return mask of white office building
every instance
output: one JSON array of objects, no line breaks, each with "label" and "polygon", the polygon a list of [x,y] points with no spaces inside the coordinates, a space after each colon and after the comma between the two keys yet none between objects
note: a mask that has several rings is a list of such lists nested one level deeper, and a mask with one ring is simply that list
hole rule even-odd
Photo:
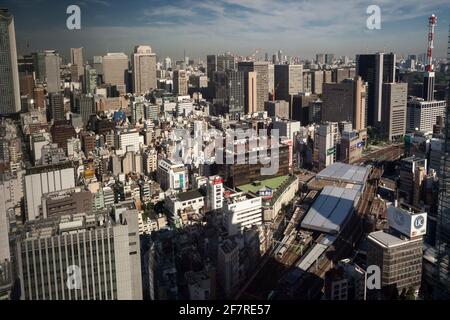
[{"label": "white office building", "polygon": [[25,178],[25,198],[27,215],[27,219],[31,221],[40,217],[41,207],[41,201],[42,195],[51,192],[59,191],[76,187],[75,186],[75,171],[71,164],[64,163],[64,164],[53,165],[49,166],[35,167],[28,169]]},{"label": "white office building", "polygon": [[24,231],[18,238],[16,242],[17,266],[21,289],[21,299],[26,300],[142,300],[141,264],[139,239],[138,216],[136,210],[127,208],[119,213],[115,220],[103,215],[72,214],[52,217],[41,222],[26,223]]},{"label": "white office building", "polygon": [[247,228],[251,228],[253,226],[258,226],[262,224],[262,201],[261,197],[251,197],[244,193],[235,193],[226,198],[223,206],[224,218],[224,223],[230,236],[238,234]]},{"label": "white office building", "polygon": [[421,131],[425,132],[433,130],[433,125],[435,125],[438,116],[444,117],[446,108],[446,101],[426,101],[423,99],[414,97],[408,101],[407,108],[407,132]]},{"label": "white office building", "polygon": [[170,189],[177,190],[186,190],[188,187],[188,174],[186,168],[183,163],[175,163],[168,159],[161,159],[158,164],[157,175],[157,180],[162,190],[166,191]]},{"label": "white office building", "polygon": [[139,151],[141,141],[142,140],[137,129],[130,129],[126,130],[123,130],[118,132],[116,138],[116,144],[117,148],[122,150],[123,152],[130,151],[136,152]]}]

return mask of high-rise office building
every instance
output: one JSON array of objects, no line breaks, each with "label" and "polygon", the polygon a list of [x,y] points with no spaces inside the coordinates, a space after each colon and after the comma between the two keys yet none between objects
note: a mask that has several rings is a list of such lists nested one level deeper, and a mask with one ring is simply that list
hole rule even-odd
[{"label": "high-rise office building", "polygon": [[98,77],[103,79],[103,57],[101,56],[94,56],[93,59],[93,68],[96,70]]},{"label": "high-rise office building", "polygon": [[421,284],[422,262],[423,250],[422,252],[423,241],[422,237],[418,237],[409,239],[382,231],[376,231],[368,235],[367,264],[379,266],[381,270],[381,288],[391,287],[395,287],[400,294],[404,290],[413,289],[418,290]]},{"label": "high-rise office building", "polygon": [[422,158],[418,156],[412,156],[401,160],[399,168],[399,176],[398,193],[399,197],[403,198],[406,203],[415,205],[420,202],[421,198],[421,194],[423,179],[427,172],[427,159]]},{"label": "high-rise office building", "polygon": [[323,90],[323,85],[324,75],[323,77],[324,72],[321,70],[310,71],[311,79],[311,92],[315,94],[322,94]]},{"label": "high-rise office building", "polygon": [[125,87],[128,70],[128,56],[123,53],[107,53],[107,55],[103,57],[103,65],[104,83]]},{"label": "high-rise office building", "polygon": [[51,128],[52,142],[58,144],[58,148],[63,148],[66,153],[68,149],[67,146],[67,140],[68,140],[77,136],[76,132],[70,121],[69,121],[63,120],[65,121],[55,121],[55,122]]},{"label": "high-rise office building", "polygon": [[224,224],[230,236],[231,235],[235,235],[240,233],[246,229],[256,225],[257,226],[261,225],[263,217],[262,212],[262,201],[261,197],[255,197],[242,193],[235,193],[224,199],[223,211],[224,213],[223,220],[224,218]]},{"label": "high-rise office building", "polygon": [[296,94],[302,92],[303,88],[303,65],[291,65],[285,64],[283,65],[275,65],[274,70],[274,82],[275,100],[283,100],[289,102],[290,106],[292,106],[292,97]]},{"label": "high-rise office building", "polygon": [[217,70],[217,59],[216,55],[208,55],[207,58],[207,76],[209,81],[212,82],[213,80],[214,72],[218,71]]},{"label": "high-rise office building", "polygon": [[313,162],[315,167],[318,171],[322,170],[336,161],[337,151],[337,142],[339,135],[338,126],[338,122],[328,122],[326,123],[320,124],[317,128],[314,139],[314,143]]},{"label": "high-rise office building", "polygon": [[330,65],[332,65],[334,62],[334,54],[325,54],[325,64]]},{"label": "high-rise office building", "polygon": [[[433,285],[435,288],[433,294],[435,298],[445,299],[449,299],[450,295],[449,261],[450,259],[450,113],[447,107],[445,115],[446,122],[444,131],[445,137],[442,149],[444,155],[441,161],[439,196],[439,205],[437,218],[436,237],[436,259],[434,275],[435,280]],[[450,33],[449,31],[448,48],[448,63],[447,74],[448,78],[447,99],[447,106],[450,104]]]},{"label": "high-rise office building", "polygon": [[78,77],[80,77],[84,75],[84,62],[83,53],[83,49],[82,47],[80,48],[71,48],[70,50],[71,58],[71,62],[72,66],[76,66],[77,73]]},{"label": "high-rise office building", "polygon": [[316,64],[319,64],[320,65],[325,63],[325,55],[322,53],[318,53],[320,54],[316,54],[316,61],[315,59]]},{"label": "high-rise office building", "polygon": [[74,96],[74,101],[73,112],[74,112],[81,115],[82,123],[83,121],[83,126],[86,127],[91,116],[95,114],[96,113],[95,106],[95,100],[93,95],[89,94],[78,94]]},{"label": "high-rise office building", "polygon": [[257,76],[256,72],[244,72],[244,81],[245,107],[245,111],[247,114],[251,114],[258,111],[257,110]]},{"label": "high-rise office building", "polygon": [[228,91],[227,100],[228,98],[229,113],[235,118],[245,113],[245,73],[234,70],[228,70],[226,71],[228,83],[229,84]]},{"label": "high-rise office building", "polygon": [[389,141],[400,141],[406,133],[407,100],[408,83],[385,83],[383,86],[382,111],[382,120],[380,124],[381,133],[389,139]]},{"label": "high-rise office building", "polygon": [[50,119],[54,121],[60,121],[65,119],[64,101],[64,97],[63,94],[59,93],[50,93],[49,95],[50,109]]},{"label": "high-rise office building", "polygon": [[[256,111],[264,111],[264,102],[268,100],[268,62],[259,61],[255,62],[251,61],[238,62],[238,71],[247,72],[256,72]],[[248,82],[246,82],[247,87]]]},{"label": "high-rise office building", "polygon": [[47,83],[47,91],[50,93],[55,93],[60,92],[61,88],[61,73],[60,69],[61,63],[61,58],[58,52],[54,50],[48,50],[36,53],[33,55],[36,73],[36,77],[39,81]]},{"label": "high-rise office building", "polygon": [[142,94],[152,89],[156,89],[156,54],[152,52],[151,46],[136,46],[133,53],[132,58],[133,84],[134,93],[138,94]]},{"label": "high-rise office building", "polygon": [[[268,67],[268,83],[269,81],[268,88],[269,92],[273,97],[275,90],[275,65],[273,64],[269,64]],[[272,96],[271,98],[273,98]]]},{"label": "high-rise office building", "polygon": [[383,83],[391,83],[395,82],[395,69],[396,55],[392,53],[387,54],[385,53],[378,53],[374,54],[365,54],[357,55],[356,59],[357,63],[356,70],[356,74],[361,77],[364,81],[368,83],[368,92],[367,117],[367,126],[376,126],[378,122],[382,121],[382,107]]},{"label": "high-rise office building", "polygon": [[413,97],[407,101],[407,132],[422,131],[432,131],[438,117],[444,117],[445,115],[447,105],[445,100],[437,101],[438,100],[430,101],[426,101],[420,98]]},{"label": "high-rise office building", "polygon": [[290,110],[288,102],[283,100],[276,100],[274,101],[266,101],[265,104],[265,111],[267,111],[269,117],[277,117],[283,119],[289,119],[289,110]]},{"label": "high-rise office building", "polygon": [[219,55],[216,58],[216,65],[217,63],[216,71],[220,71],[235,70],[236,66],[235,63],[235,59],[233,55],[226,53],[225,54]]},{"label": "high-rise office building", "polygon": [[235,294],[238,289],[239,283],[239,247],[235,240],[230,239],[226,239],[223,243],[219,245],[218,250],[217,259],[218,257],[218,281],[222,288],[226,297],[231,298],[233,294]]},{"label": "high-rise office building", "polygon": [[183,96],[188,94],[188,84],[187,75],[185,70],[175,70],[173,73],[173,94]]},{"label": "high-rise office building", "polygon": [[20,97],[19,79],[17,59],[15,32],[13,15],[6,9],[0,9],[0,114],[10,114],[19,112],[21,108]]},{"label": "high-rise office building", "polygon": [[129,108],[131,111],[131,119],[133,124],[135,124],[145,118],[145,109],[144,98],[141,96],[135,98],[131,100],[130,99]]},{"label": "high-rise office building", "polygon": [[229,85],[226,72],[224,71],[216,71],[213,76],[214,99],[214,102],[222,105],[226,103],[228,93],[228,89]]},{"label": "high-rise office building", "polygon": [[84,213],[60,215],[40,221],[26,223],[24,230],[17,240],[16,244],[18,275],[20,282],[21,299],[32,300],[137,300],[142,299],[142,289],[140,251],[137,212],[130,208],[114,207],[115,217],[111,218],[104,214],[91,215]]},{"label": "high-rise office building", "polygon": [[361,130],[366,127],[365,120],[366,98],[366,86],[360,77],[353,79],[347,79],[339,83],[325,83],[323,86],[323,95],[322,114],[321,116],[323,121],[351,121],[355,130]]},{"label": "high-rise office building", "polygon": [[97,86],[97,70],[88,65],[87,64],[84,71],[83,92],[87,94],[94,94]]}]

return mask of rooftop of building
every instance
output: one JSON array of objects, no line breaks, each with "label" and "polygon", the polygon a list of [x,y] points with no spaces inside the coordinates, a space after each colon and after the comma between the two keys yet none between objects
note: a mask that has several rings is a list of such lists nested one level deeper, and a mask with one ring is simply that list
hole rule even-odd
[{"label": "rooftop of building", "polygon": [[203,191],[204,190],[196,189],[198,190],[193,190],[181,193],[178,193],[176,196],[179,200],[183,202],[192,200],[204,197],[205,195]]},{"label": "rooftop of building", "polygon": [[365,167],[352,165],[339,162],[330,165],[316,175],[316,179],[323,180],[329,180],[339,182],[345,182],[354,184],[365,185],[365,184],[370,173],[370,167]]},{"label": "rooftop of building", "polygon": [[372,241],[385,248],[391,248],[395,247],[411,242],[418,241],[422,241],[422,238],[410,239],[412,240],[405,238],[401,238],[393,234],[387,232],[383,230],[379,231],[373,232],[369,234],[368,239]]},{"label": "rooftop of building", "polygon": [[289,175],[285,175],[285,176],[276,177],[253,182],[249,184],[242,185],[237,187],[237,189],[243,192],[251,192],[255,194],[257,194],[258,191],[262,189],[269,188],[273,190],[277,190],[281,185],[289,179]]},{"label": "rooftop of building", "polygon": [[70,168],[74,168],[73,163],[70,161],[66,161],[68,162],[64,162],[56,164],[39,166],[31,167],[26,169],[26,174],[28,175],[40,173],[67,169]]},{"label": "rooftop of building", "polygon": [[304,219],[301,225],[304,228],[332,234],[340,233],[357,203],[360,193],[356,190],[345,188],[329,186],[326,186],[311,207]]}]

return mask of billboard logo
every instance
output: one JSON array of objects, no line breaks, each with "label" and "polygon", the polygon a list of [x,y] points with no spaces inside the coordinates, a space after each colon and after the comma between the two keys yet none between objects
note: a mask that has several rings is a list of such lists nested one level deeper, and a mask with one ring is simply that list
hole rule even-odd
[{"label": "billboard logo", "polygon": [[414,221],[414,227],[417,229],[419,229],[424,226],[425,222],[425,220],[423,216],[418,216]]},{"label": "billboard logo", "polygon": [[67,7],[66,13],[70,15],[67,19],[66,22],[67,29],[72,30],[80,30],[81,28],[81,10],[79,6],[77,5],[71,5]]},{"label": "billboard logo", "polygon": [[379,6],[377,5],[371,5],[367,7],[366,13],[371,16],[367,17],[366,25],[369,30],[372,30],[377,29],[377,30],[381,29],[381,10]]}]

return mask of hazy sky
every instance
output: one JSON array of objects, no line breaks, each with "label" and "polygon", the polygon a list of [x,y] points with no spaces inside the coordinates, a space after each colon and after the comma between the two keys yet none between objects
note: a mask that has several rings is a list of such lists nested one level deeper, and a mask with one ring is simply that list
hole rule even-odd
[{"label": "hazy sky", "polygon": [[[160,58],[168,55],[174,58],[182,58],[184,48],[187,56],[194,58],[204,58],[207,54],[228,51],[243,55],[249,55],[256,49],[261,49],[262,56],[266,51],[271,55],[278,50],[282,50],[284,54],[309,58],[320,52],[328,52],[343,55],[380,51],[393,51],[399,54],[419,54],[426,51],[427,39],[427,17],[434,12],[438,16],[435,56],[446,57],[450,17],[450,0],[369,0],[205,0],[201,1],[193,0],[109,0],[0,0],[0,7],[9,8],[15,16],[16,38],[20,54],[45,49],[58,49],[67,58],[68,48],[84,46],[86,59],[107,52],[121,52],[130,53],[136,44],[149,44]],[[71,4],[80,5],[82,30],[69,31],[66,27],[66,7]],[[366,28],[367,7],[373,4],[381,7],[381,30],[370,30]]]}]

